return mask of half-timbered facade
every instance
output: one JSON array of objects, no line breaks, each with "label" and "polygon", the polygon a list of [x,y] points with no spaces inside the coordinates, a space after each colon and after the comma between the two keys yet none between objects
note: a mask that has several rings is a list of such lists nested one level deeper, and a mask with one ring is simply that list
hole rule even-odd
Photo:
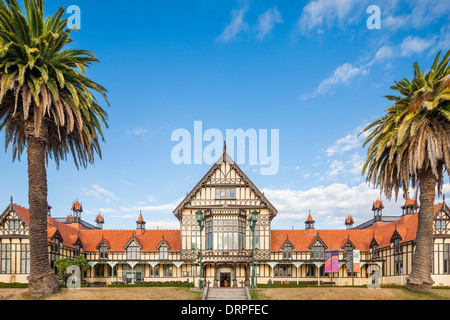
[{"label": "half-timbered facade", "polygon": [[[189,281],[198,283],[200,272],[200,250],[204,280],[208,285],[217,287],[249,285],[252,272],[253,242],[255,247],[255,274],[257,283],[333,283],[337,285],[360,285],[372,280],[374,270],[378,270],[381,276],[381,283],[406,283],[406,276],[411,272],[414,255],[419,203],[409,198],[399,210],[399,217],[383,216],[384,204],[379,200],[372,205],[373,218],[355,227],[355,221],[351,216],[345,217],[342,230],[319,230],[315,228],[314,214],[310,212],[303,230],[271,230],[271,223],[277,216],[277,210],[225,151],[220,158],[172,213],[180,224],[180,230],[146,230],[146,223],[141,213],[138,217],[135,230],[104,230],[105,218],[100,215],[95,219],[96,227],[82,220],[83,207],[77,200],[71,207],[72,213],[66,218],[52,218],[49,206],[48,225],[49,260],[52,267],[57,259],[84,256],[91,267],[84,274],[85,281],[95,283],[119,283]],[[30,268],[29,223],[28,210],[13,203],[11,198],[11,202],[0,216],[0,282],[25,282]],[[450,285],[450,209],[445,202],[435,206],[434,223],[434,242],[431,275],[437,285]],[[327,273],[325,267],[326,252],[338,251],[338,272]],[[254,211],[258,212],[258,219],[254,229],[255,239],[248,220]],[[350,262],[356,251],[360,253],[359,270],[354,270]],[[199,210],[204,214],[204,229],[200,230],[196,214]]]}]

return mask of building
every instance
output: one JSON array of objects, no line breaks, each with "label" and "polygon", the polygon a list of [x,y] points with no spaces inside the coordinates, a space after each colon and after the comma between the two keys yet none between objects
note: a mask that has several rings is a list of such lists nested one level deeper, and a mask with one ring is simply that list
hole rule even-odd
[{"label": "building", "polygon": [[[198,281],[200,273],[200,251],[202,272],[207,285],[225,287],[249,286],[251,282],[253,254],[253,243],[255,248],[255,275],[257,283],[334,283],[338,285],[360,285],[372,280],[374,270],[379,270],[382,283],[406,283],[406,277],[412,269],[418,221],[418,202],[408,199],[397,217],[383,217],[384,204],[379,200],[373,203],[374,218],[356,227],[353,217],[346,217],[343,230],[317,230],[314,225],[313,212],[309,214],[304,230],[271,230],[271,223],[277,216],[277,210],[229,156],[226,151],[173,212],[180,224],[180,230],[147,230],[142,212],[138,217],[135,230],[104,230],[105,219],[100,214],[95,220],[95,226],[82,220],[83,207],[77,200],[71,207],[72,213],[66,218],[52,218],[49,205],[48,224],[48,241],[51,266],[59,258],[73,258],[83,254],[90,266],[83,276],[87,282],[108,284],[113,283]],[[0,217],[0,237],[1,247],[0,282],[25,282],[30,269],[30,256],[28,226],[28,210],[16,204],[11,202]],[[431,273],[436,285],[450,285],[450,210],[445,202],[435,206],[434,247]],[[338,251],[339,272],[325,273],[325,258],[328,251]],[[352,269],[351,259],[356,251],[360,253],[359,272]],[[252,213],[257,215],[254,235],[249,223]],[[204,225],[204,229],[200,230],[199,217]]]}]

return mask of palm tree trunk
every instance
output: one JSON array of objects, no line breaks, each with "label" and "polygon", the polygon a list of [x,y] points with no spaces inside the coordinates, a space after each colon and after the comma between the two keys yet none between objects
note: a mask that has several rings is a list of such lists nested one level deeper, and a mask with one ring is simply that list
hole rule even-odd
[{"label": "palm tree trunk", "polygon": [[[45,141],[34,136],[34,134],[27,134],[28,175],[29,177],[29,189],[30,251],[30,275],[28,278],[30,294],[35,297],[46,297],[55,293],[59,288],[54,271],[50,266],[48,248],[47,221],[47,207],[48,209],[47,196],[48,191],[47,186],[45,149]],[[35,128],[33,125],[33,129],[27,128],[28,133]]]},{"label": "palm tree trunk", "polygon": [[436,192],[435,190],[437,181],[431,169],[423,170],[419,175],[420,191],[420,209],[418,219],[418,227],[416,239],[416,247],[413,262],[413,267],[410,275],[407,280],[407,288],[414,291],[423,292],[428,292],[434,283],[431,277],[431,264],[433,240],[433,227],[434,205]]}]

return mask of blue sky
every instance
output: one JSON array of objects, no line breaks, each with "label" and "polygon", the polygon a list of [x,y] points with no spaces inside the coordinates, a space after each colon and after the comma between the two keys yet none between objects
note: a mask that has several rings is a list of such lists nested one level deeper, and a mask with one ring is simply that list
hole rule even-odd
[{"label": "blue sky", "polygon": [[[73,46],[94,52],[101,61],[88,70],[88,75],[108,89],[109,129],[105,130],[106,143],[102,144],[103,158],[85,170],[77,171],[72,160],[62,164],[59,172],[51,162],[48,169],[49,201],[55,217],[67,216],[73,202],[78,199],[84,206],[83,219],[92,223],[98,212],[105,216],[107,229],[133,229],[141,210],[149,228],[179,228],[172,211],[209,169],[209,165],[174,165],[170,154],[176,143],[171,141],[172,131],[182,128],[193,132],[194,121],[202,121],[204,129],[219,129],[225,134],[226,129],[278,129],[280,133],[279,173],[271,176],[261,176],[259,167],[246,164],[240,166],[280,211],[273,223],[272,228],[302,228],[310,209],[318,228],[344,228],[344,218],[352,214],[358,224],[371,218],[371,203],[379,197],[379,192],[366,185],[360,169],[367,153],[362,147],[363,137],[357,137],[364,125],[379,118],[390,104],[383,96],[391,94],[390,86],[405,77],[411,78],[416,60],[427,72],[437,52],[450,50],[450,2],[444,0],[410,1],[323,0],[237,1],[231,0],[175,1],[108,1],[46,0],[46,14],[53,14],[59,6],[77,5],[81,10],[81,30],[73,34]],[[12,194],[17,204],[28,207],[26,155],[21,162],[12,163],[12,155],[9,151],[0,156],[2,177],[0,206],[6,207]],[[366,22],[370,15],[366,12],[369,5],[378,5],[381,10],[381,30],[368,30]],[[399,215],[403,199],[397,203],[385,201],[387,214]],[[4,148],[4,140],[0,138],[0,148]],[[443,190],[449,194],[448,185]]]}]

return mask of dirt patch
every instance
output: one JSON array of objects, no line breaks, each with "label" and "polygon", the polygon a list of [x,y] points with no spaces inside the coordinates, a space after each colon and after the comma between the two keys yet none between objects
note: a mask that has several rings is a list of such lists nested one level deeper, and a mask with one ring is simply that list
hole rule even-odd
[{"label": "dirt patch", "polygon": [[[60,289],[58,293],[46,299],[47,300],[122,300],[127,301],[158,300],[196,300],[200,299],[200,293],[195,292],[191,292],[186,288],[153,287],[151,288],[84,288],[76,290],[64,289]],[[32,299],[28,293],[28,289],[0,289],[0,300],[27,300]]]},{"label": "dirt patch", "polygon": [[272,289],[259,289],[254,292],[254,296],[256,300],[443,300],[450,300],[450,290],[440,290],[442,289],[431,290],[431,292],[423,294],[412,292],[405,289],[383,289],[349,288],[274,288]]}]

